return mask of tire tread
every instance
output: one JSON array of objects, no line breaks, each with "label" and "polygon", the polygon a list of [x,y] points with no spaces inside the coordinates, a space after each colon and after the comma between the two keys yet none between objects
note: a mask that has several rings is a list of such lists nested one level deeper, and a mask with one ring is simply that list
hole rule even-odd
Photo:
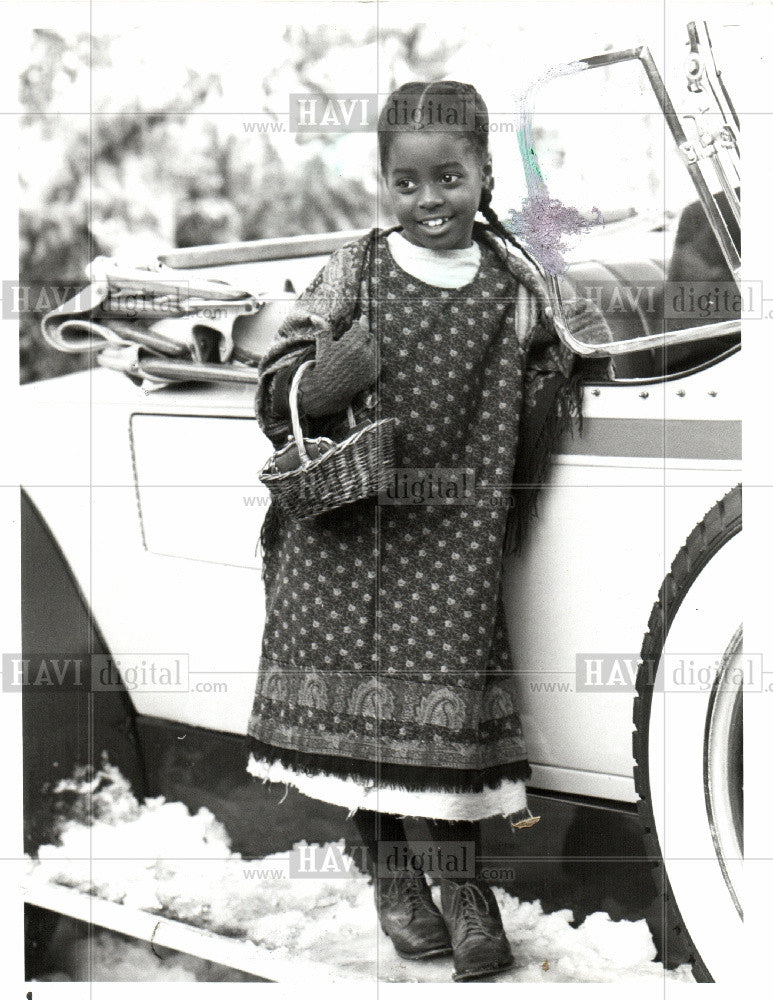
[{"label": "tire tread", "polygon": [[[689,588],[716,552],[741,529],[741,484],[737,484],[718,500],[691,532],[675,557],[659,591],[658,598],[650,613],[640,655],[643,664],[650,659],[659,660],[668,630]],[[634,762],[633,777],[638,798],[637,807],[646,850],[658,868],[664,868],[649,793],[646,734],[649,727],[652,690],[652,673],[640,668],[637,674],[633,713],[632,745]],[[667,958],[669,934],[690,945],[690,958],[695,978],[700,982],[713,982],[712,977],[694,946],[680,913],[668,881],[667,872],[663,871],[665,920],[664,930],[666,958]]]}]

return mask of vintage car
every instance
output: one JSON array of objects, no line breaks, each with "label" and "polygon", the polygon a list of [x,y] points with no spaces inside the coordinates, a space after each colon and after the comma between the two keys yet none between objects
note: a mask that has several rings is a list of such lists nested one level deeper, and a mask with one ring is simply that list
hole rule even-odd
[{"label": "vintage car", "polygon": [[[703,24],[691,24],[675,80],[665,79],[645,45],[604,53],[565,67],[537,95],[527,156],[537,158],[555,198],[576,203],[596,223],[570,253],[567,270],[550,278],[558,307],[575,293],[598,301],[614,334],[615,378],[584,386],[584,429],[562,439],[527,547],[506,563],[505,597],[513,658],[519,675],[533,791],[637,810],[650,857],[666,870],[667,936],[682,937],[699,981],[732,980],[743,928],[739,876],[742,859],[742,620],[740,580],[741,481],[738,120]],[[255,685],[264,613],[258,540],[268,496],[257,475],[272,450],[254,417],[255,362],[296,291],[303,290],[334,249],[360,234],[354,231],[178,250],[161,256],[158,278],[174,272],[253,291],[263,306],[241,322],[254,352],[251,362],[188,359],[104,349],[90,370],[26,386],[19,421],[27,458],[22,492],[24,657],[56,650],[111,654],[119,667],[113,686],[79,700],[47,699],[25,692],[26,802],[30,850],[44,837],[40,790],[63,761],[97,759],[102,749],[143,789],[157,764],[158,733],[168,726],[229,747],[245,732]],[[600,204],[605,192],[593,184],[593,164],[583,163],[584,207],[562,189],[586,151],[587,128],[573,113],[540,115],[572,92],[600,141],[618,152],[621,174],[638,175],[636,143],[655,145],[681,202],[664,204],[665,178],[650,176],[650,207],[629,210],[627,201]],[[174,689],[144,682],[139,667],[157,655],[186,657],[188,682]],[[600,350],[574,339],[561,318],[562,334],[580,355]]]}]

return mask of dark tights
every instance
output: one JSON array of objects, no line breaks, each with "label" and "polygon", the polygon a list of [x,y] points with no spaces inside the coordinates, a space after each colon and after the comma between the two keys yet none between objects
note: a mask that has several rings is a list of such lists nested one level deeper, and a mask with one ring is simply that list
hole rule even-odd
[{"label": "dark tights", "polygon": [[[377,859],[379,841],[384,845],[387,841],[386,852],[395,852],[398,857],[405,856],[403,852],[408,845],[404,824],[398,816],[387,813],[358,809],[353,818],[368,855],[370,871],[373,872],[372,859]],[[477,860],[481,854],[481,827],[479,821],[458,821],[426,819],[431,841],[437,844],[453,842],[472,842],[474,846],[474,856]],[[407,854],[409,864],[413,853],[408,849]],[[450,878],[455,878],[454,874],[448,873]]]}]

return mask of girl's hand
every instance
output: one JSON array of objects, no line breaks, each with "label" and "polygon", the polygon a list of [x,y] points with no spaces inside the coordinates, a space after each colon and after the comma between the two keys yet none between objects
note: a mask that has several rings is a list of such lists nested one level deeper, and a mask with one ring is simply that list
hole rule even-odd
[{"label": "girl's hand", "polygon": [[578,298],[567,302],[564,306],[564,312],[568,329],[577,339],[587,343],[610,343],[614,338],[603,314],[599,308],[592,300],[585,298]]},{"label": "girl's hand", "polygon": [[365,361],[372,361],[374,369],[373,381],[375,381],[375,340],[366,320],[362,316],[336,339],[330,326],[322,317],[313,316],[313,319],[318,327],[316,355],[314,371],[318,377],[323,377],[350,363],[352,358],[357,358],[359,363]]},{"label": "girl's hand", "polygon": [[345,408],[354,396],[363,389],[368,388],[376,382],[378,375],[376,340],[366,321],[362,317],[338,338],[334,340],[331,326],[321,317],[313,315],[312,319],[317,327],[316,339],[317,343],[315,365],[304,372],[299,388],[302,408],[308,415],[319,416],[337,412]]},{"label": "girl's hand", "polygon": [[346,340],[350,342],[360,337],[369,342],[372,337],[372,332],[365,317],[361,316],[341,335],[334,337],[332,329],[325,318],[314,314],[309,317],[317,329],[317,354],[318,358],[329,351],[331,347]]}]

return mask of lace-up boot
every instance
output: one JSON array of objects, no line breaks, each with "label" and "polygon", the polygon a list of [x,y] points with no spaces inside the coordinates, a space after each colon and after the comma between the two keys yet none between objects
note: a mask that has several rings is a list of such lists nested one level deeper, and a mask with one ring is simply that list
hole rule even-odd
[{"label": "lace-up boot", "polygon": [[511,967],[514,961],[512,951],[503,927],[500,910],[490,886],[484,880],[454,881],[441,879],[441,908],[450,932],[453,951],[454,981],[462,981],[494,974]]},{"label": "lace-up boot", "polygon": [[450,954],[452,947],[448,929],[442,915],[433,901],[424,873],[406,870],[374,876],[374,892],[377,911],[382,929],[391,939],[398,954],[406,959],[418,959]]}]

